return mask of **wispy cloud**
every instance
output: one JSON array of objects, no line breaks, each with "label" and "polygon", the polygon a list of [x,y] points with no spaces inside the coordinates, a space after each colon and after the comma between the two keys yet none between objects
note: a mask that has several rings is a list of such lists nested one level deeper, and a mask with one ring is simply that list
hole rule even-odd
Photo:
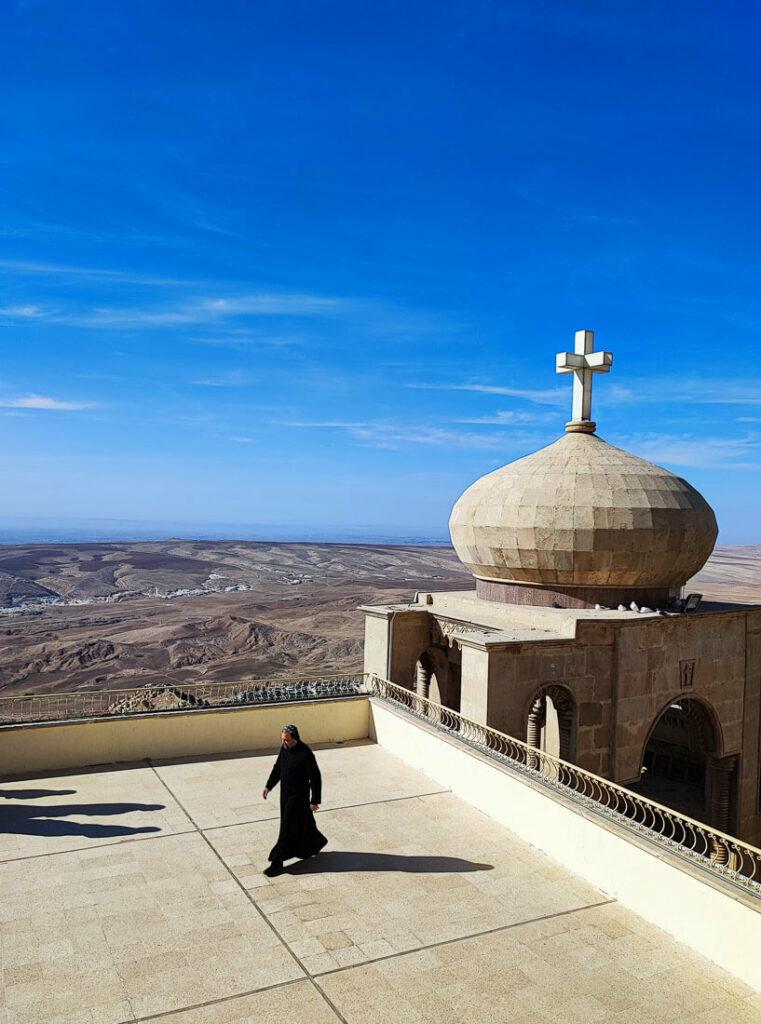
[{"label": "wispy cloud", "polygon": [[165,286],[170,285],[188,285],[189,281],[131,271],[117,270],[107,268],[80,266],[75,265],[22,260],[0,260],[0,268],[10,272],[26,276],[57,276],[81,279],[99,279],[145,285]]},{"label": "wispy cloud", "polygon": [[33,394],[29,394],[21,397],[6,399],[0,399],[0,408],[59,411],[75,411],[96,408],[97,403],[60,400],[52,397]]},{"label": "wispy cloud", "polygon": [[183,413],[175,412],[169,413],[162,411],[158,417],[161,422],[176,425],[194,427],[207,427],[217,422],[217,417],[208,412],[193,412]]},{"label": "wispy cloud", "polygon": [[757,385],[747,385],[739,384],[734,380],[723,382],[721,380],[707,383],[697,381],[687,382],[685,387],[680,391],[676,391],[676,401],[693,401],[697,403],[728,405],[761,405],[761,388]]},{"label": "wispy cloud", "polygon": [[546,404],[555,406],[567,404],[569,398],[565,389],[528,389],[486,384],[413,383],[405,385],[409,388],[420,390],[438,390],[471,392],[508,397],[515,397],[539,404]]},{"label": "wispy cloud", "polygon": [[195,298],[169,305],[150,307],[101,307],[79,312],[69,312],[63,309],[29,305],[0,308],[0,315],[10,320],[35,318],[48,323],[81,327],[124,328],[151,326],[174,326],[212,324],[243,316],[311,316],[336,314],[345,309],[346,303],[338,298],[298,293],[261,293],[230,297]]},{"label": "wispy cloud", "polygon": [[503,434],[461,431],[433,426],[415,426],[385,422],[339,421],[295,421],[283,424],[285,426],[306,429],[326,429],[346,432],[356,442],[362,446],[384,449],[398,449],[411,446],[421,445],[461,449],[504,449],[513,442]]},{"label": "wispy cloud", "polygon": [[242,444],[246,445],[255,443],[255,439],[251,437],[247,436],[232,436],[229,440],[235,443]]},{"label": "wispy cloud", "polygon": [[12,320],[24,320],[38,318],[44,316],[44,312],[40,306],[29,304],[24,305],[16,305],[0,307],[0,317]]},{"label": "wispy cloud", "polygon": [[635,379],[625,386],[615,384],[601,392],[604,398],[620,403],[655,403],[660,402],[702,405],[761,405],[761,387],[754,383],[746,384],[734,377],[726,378],[713,376],[705,380],[694,378],[659,378]]},{"label": "wispy cloud", "polygon": [[223,332],[215,328],[214,333],[206,337],[200,335],[185,339],[194,344],[240,350],[249,350],[253,348],[291,348],[305,345],[309,340],[304,333],[275,333],[269,330],[235,329],[228,329]]},{"label": "wispy cloud", "polygon": [[482,425],[519,425],[539,422],[556,418],[554,413],[544,412],[531,412],[515,410],[502,410],[490,415],[481,417],[463,418],[456,419],[452,422],[463,424]]},{"label": "wispy cloud", "polygon": [[232,370],[192,381],[193,385],[215,388],[228,388],[249,387],[255,382],[255,378],[252,378],[250,374],[242,370]]},{"label": "wispy cloud", "polygon": [[739,469],[761,469],[761,438],[750,436],[729,438],[683,436],[663,434],[616,437],[615,443],[649,460],[678,466],[702,468]]},{"label": "wispy cloud", "polygon": [[[619,404],[663,402],[702,405],[761,405],[761,387],[755,384],[744,384],[734,379],[714,379],[706,381],[697,379],[671,378],[655,378],[636,380],[625,386],[611,382],[600,391],[599,398],[602,402]],[[531,389],[479,383],[409,383],[406,387],[419,390],[439,390],[482,393],[480,394],[519,398],[535,403],[562,407],[570,402],[570,389],[560,387],[553,389]]]},{"label": "wispy cloud", "polygon": [[207,298],[162,308],[103,308],[68,320],[81,326],[116,327],[163,325],[183,325],[209,323],[247,315],[272,316],[310,316],[335,312],[341,308],[341,300],[322,296],[303,294],[275,294],[263,293],[236,297]]},{"label": "wispy cloud", "polygon": [[602,209],[594,209],[584,203],[580,203],[572,200],[550,201],[547,197],[548,190],[546,186],[547,182],[543,180],[533,185],[527,185],[517,190],[517,194],[520,199],[557,214],[572,223],[606,227],[610,226],[619,228],[637,226],[637,220]]}]

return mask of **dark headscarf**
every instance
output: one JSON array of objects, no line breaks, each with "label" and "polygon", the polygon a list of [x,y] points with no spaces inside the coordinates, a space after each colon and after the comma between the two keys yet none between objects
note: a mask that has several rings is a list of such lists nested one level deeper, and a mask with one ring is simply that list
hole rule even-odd
[{"label": "dark headscarf", "polygon": [[300,737],[298,727],[294,724],[287,724],[283,726],[282,731],[287,733],[291,736],[297,741],[300,741]]}]

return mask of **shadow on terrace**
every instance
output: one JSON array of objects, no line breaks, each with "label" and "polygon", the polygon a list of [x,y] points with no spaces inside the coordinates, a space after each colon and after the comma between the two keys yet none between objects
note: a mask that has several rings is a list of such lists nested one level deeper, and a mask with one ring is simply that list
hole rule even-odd
[{"label": "shadow on terrace", "polygon": [[[88,838],[114,838],[162,831],[158,826],[135,827],[113,824],[85,823],[60,819],[82,817],[107,817],[141,811],[149,812],[163,810],[166,805],[128,802],[80,803],[48,805],[14,804],[0,808],[0,830],[7,834],[54,837],[59,836],[80,836]],[[32,789],[0,791],[0,797],[7,799],[37,799],[57,795],[74,795],[76,790],[57,790]]]}]

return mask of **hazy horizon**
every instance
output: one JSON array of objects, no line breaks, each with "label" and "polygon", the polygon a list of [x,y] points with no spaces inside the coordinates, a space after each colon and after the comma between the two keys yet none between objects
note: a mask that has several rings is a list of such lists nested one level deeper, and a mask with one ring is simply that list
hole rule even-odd
[{"label": "hazy horizon", "polygon": [[[163,541],[243,541],[269,543],[338,544],[443,547],[452,547],[449,534],[412,528],[391,531],[381,525],[314,528],[306,524],[229,523],[155,522],[136,520],[85,520],[36,517],[23,522],[0,518],[0,545],[119,543]],[[716,546],[759,546],[759,539],[734,540],[726,539],[720,533]]]},{"label": "hazy horizon", "polygon": [[257,541],[266,543],[359,544],[406,546],[452,546],[448,535],[410,529],[391,532],[381,526],[314,529],[308,525],[233,523],[156,522],[127,520],[79,520],[39,517],[22,523],[0,518],[0,545],[116,543],[144,542],[173,540],[184,541]]}]

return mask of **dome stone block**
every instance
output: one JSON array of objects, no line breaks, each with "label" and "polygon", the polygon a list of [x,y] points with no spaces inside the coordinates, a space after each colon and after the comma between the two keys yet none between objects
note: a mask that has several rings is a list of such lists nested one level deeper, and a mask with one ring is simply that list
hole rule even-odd
[{"label": "dome stone block", "polygon": [[548,447],[484,476],[467,489],[454,506],[450,520],[450,532],[457,555],[479,581],[544,588],[570,588],[673,592],[701,569],[713,549],[718,532],[715,515],[701,494],[683,479],[658,466],[611,445],[592,433],[569,432]]}]

